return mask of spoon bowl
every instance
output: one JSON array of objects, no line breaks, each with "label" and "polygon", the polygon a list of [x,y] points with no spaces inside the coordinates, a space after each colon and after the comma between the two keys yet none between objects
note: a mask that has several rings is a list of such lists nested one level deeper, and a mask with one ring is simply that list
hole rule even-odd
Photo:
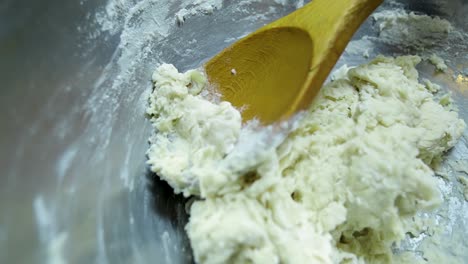
[{"label": "spoon bowl", "polygon": [[205,69],[211,84],[215,86],[222,95],[222,99],[230,102],[235,106],[242,109],[243,120],[259,119],[264,125],[287,119],[295,113],[308,107],[317,93],[354,33],[368,16],[381,4],[383,0],[315,0],[291,14],[261,28],[227,48],[207,62]]}]

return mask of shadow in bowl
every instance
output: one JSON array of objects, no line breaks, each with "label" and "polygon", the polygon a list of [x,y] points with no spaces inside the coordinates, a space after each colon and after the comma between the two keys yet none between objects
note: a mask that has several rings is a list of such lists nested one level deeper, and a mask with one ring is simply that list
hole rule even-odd
[{"label": "shadow in bowl", "polygon": [[[169,228],[167,229],[177,233],[174,239],[178,242],[172,241],[168,244],[177,248],[171,249],[165,253],[169,255],[178,254],[182,252],[184,256],[177,256],[184,263],[194,263],[191,250],[189,239],[185,230],[185,226],[189,220],[189,215],[186,211],[185,206],[189,198],[185,198],[182,194],[175,194],[171,186],[165,181],[161,180],[159,176],[148,168],[146,170],[147,188],[151,196],[149,204],[154,214],[155,220],[166,222]],[[172,258],[171,259],[171,263],[179,263]],[[164,232],[162,235],[164,241]],[[171,234],[171,240],[173,239]]]},{"label": "shadow in bowl", "polygon": [[[188,215],[185,211],[185,203],[189,200],[181,194],[175,194],[171,186],[165,181],[161,180],[159,176],[148,168],[147,167],[146,174],[146,178],[148,182],[147,186],[149,191],[152,195],[152,209],[159,215],[166,218],[171,220],[179,224],[183,220],[183,224],[185,225],[188,219]],[[181,211],[179,207],[183,207]],[[184,226],[177,226],[183,228]]]}]

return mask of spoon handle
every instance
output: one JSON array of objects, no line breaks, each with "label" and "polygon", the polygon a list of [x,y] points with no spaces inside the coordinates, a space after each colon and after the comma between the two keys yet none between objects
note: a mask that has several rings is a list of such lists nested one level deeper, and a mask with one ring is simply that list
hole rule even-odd
[{"label": "spoon handle", "polygon": [[311,39],[313,47],[312,59],[308,83],[303,92],[302,96],[298,96],[298,99],[292,109],[304,109],[304,107],[308,107],[311,101],[315,96],[316,92],[311,92],[311,89],[318,90],[326,79],[329,73],[334,66],[352,37],[359,27],[366,19],[384,0],[314,0],[308,4],[287,16],[265,27],[266,29],[280,27],[292,27],[299,28],[307,32]]}]

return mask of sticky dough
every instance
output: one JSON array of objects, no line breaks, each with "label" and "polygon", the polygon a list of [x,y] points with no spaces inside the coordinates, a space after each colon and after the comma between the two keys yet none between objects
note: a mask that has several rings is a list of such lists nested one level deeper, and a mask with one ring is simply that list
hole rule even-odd
[{"label": "sticky dough", "polygon": [[432,209],[441,202],[431,166],[439,162],[444,152],[453,146],[464,130],[465,124],[454,112],[445,109],[435,101],[428,87],[419,83],[415,65],[421,61],[416,55],[396,58],[379,57],[370,63],[343,71],[330,83],[322,88],[317,98],[288,135],[275,135],[272,127],[265,128],[265,133],[246,125],[242,127],[241,114],[227,102],[211,102],[202,95],[206,84],[203,74],[195,70],[180,74],[172,65],[162,64],[153,75],[154,87],[148,111],[155,129],[148,155],[151,169],[170,184],[176,192],[201,197],[191,207],[189,222],[186,227],[196,262],[203,263],[392,263],[392,244],[403,239],[406,232],[412,228],[413,218],[417,212]]}]

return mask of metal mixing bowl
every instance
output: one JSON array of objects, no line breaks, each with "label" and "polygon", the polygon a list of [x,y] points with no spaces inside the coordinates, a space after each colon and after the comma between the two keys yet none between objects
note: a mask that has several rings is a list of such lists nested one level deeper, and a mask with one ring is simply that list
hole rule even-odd
[{"label": "metal mixing bowl", "polygon": [[[1,0],[0,5],[0,75],[1,87],[0,106],[1,136],[0,169],[0,263],[192,263],[191,249],[183,227],[188,220],[183,197],[174,195],[171,189],[147,170],[145,153],[151,128],[144,114],[147,95],[151,88],[150,77],[157,63],[169,62],[184,70],[195,67],[241,36],[269,22],[294,10],[300,1],[224,1],[222,9],[187,16],[184,24],[177,23],[175,15],[191,1],[183,0],[111,0],[107,3],[95,0],[68,1],[52,0],[39,1],[17,0]],[[432,65],[423,62],[420,68],[422,75],[442,85],[452,92],[462,118],[468,122],[468,82],[465,78],[468,73],[468,48],[465,42],[438,45],[451,68],[447,74],[435,74]],[[406,9],[443,17],[468,33],[468,2],[464,0],[401,1]],[[465,136],[450,154],[449,160],[466,160],[467,142]],[[396,55],[410,52],[376,42],[373,54]],[[369,60],[360,55],[345,53],[339,63],[353,65]],[[356,35],[355,40],[376,32],[370,18]],[[466,213],[455,217],[456,226],[454,231],[466,233]],[[455,193],[462,209],[466,212],[467,202]],[[396,3],[389,0],[381,9],[395,8]],[[455,188],[461,188],[454,177],[448,178]]]}]

